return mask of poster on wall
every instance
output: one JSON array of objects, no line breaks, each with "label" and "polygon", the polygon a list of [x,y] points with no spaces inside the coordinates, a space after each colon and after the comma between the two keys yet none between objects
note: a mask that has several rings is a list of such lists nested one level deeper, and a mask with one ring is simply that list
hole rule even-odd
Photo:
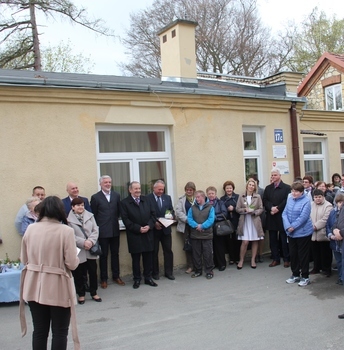
[{"label": "poster on wall", "polygon": [[287,150],[286,145],[273,145],[273,158],[287,158]]},{"label": "poster on wall", "polygon": [[280,174],[282,175],[284,174],[288,174],[290,173],[289,166],[289,162],[287,161],[276,161],[272,162],[272,168],[278,168],[280,170]]}]

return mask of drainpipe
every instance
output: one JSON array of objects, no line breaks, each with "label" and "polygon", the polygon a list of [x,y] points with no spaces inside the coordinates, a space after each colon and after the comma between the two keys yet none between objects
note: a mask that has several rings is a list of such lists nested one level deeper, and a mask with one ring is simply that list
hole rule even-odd
[{"label": "drainpipe", "polygon": [[297,177],[301,176],[300,163],[299,147],[298,128],[297,118],[296,107],[296,102],[292,102],[289,110],[290,114],[291,137],[292,141],[292,153],[293,161],[294,175],[294,179]]}]

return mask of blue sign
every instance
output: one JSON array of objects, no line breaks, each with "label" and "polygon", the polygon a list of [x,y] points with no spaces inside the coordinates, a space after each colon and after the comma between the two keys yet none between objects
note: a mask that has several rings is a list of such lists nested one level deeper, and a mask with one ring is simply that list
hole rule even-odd
[{"label": "blue sign", "polygon": [[275,143],[282,143],[283,141],[283,130],[281,129],[274,129],[274,133]]}]

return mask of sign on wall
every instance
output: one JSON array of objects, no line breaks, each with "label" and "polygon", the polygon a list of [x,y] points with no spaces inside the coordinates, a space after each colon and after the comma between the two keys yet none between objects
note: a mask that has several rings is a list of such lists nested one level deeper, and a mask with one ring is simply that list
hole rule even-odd
[{"label": "sign on wall", "polygon": [[274,129],[274,135],[275,143],[282,143],[284,139],[283,136],[283,130],[281,129]]}]

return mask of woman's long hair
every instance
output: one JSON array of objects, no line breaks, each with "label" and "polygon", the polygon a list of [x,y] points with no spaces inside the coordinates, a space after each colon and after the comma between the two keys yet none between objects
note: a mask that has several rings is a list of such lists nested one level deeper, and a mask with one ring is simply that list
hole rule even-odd
[{"label": "woman's long hair", "polygon": [[67,225],[68,224],[65,212],[63,203],[59,197],[55,196],[47,196],[40,204],[40,210],[39,217],[37,221],[38,223],[44,217],[49,217],[47,218],[55,219]]}]

